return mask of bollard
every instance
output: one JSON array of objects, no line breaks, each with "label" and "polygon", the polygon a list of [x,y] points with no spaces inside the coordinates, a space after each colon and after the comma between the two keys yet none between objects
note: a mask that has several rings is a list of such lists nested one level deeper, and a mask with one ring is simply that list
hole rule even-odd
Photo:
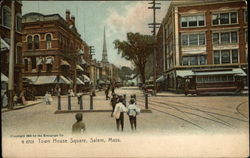
[{"label": "bollard", "polygon": [[123,95],[124,99],[124,104],[126,107],[126,94]]},{"label": "bollard", "polygon": [[58,95],[58,110],[61,110],[61,97],[62,96]]},{"label": "bollard", "polygon": [[93,97],[94,96],[90,95],[90,110],[93,110]]},{"label": "bollard", "polygon": [[69,94],[68,99],[68,110],[71,110],[71,96]]},{"label": "bollard", "polygon": [[82,96],[83,95],[80,95],[80,110],[84,110],[83,109]]},{"label": "bollard", "polygon": [[145,93],[145,108],[148,109],[148,95],[149,94]]}]

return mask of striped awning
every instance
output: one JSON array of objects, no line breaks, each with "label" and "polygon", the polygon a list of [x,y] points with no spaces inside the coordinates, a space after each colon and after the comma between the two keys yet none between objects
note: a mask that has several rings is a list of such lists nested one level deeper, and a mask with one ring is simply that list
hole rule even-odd
[{"label": "striped awning", "polygon": [[43,63],[42,64],[43,60],[44,59],[40,58],[37,60],[37,65],[42,65]]},{"label": "striped awning", "polygon": [[1,47],[1,51],[6,51],[10,49],[10,48],[9,44],[6,43],[8,42],[6,42],[1,38],[0,37]]},{"label": "striped awning", "polygon": [[81,71],[85,71],[84,70],[80,65],[76,65],[76,69]]},{"label": "striped awning", "polygon": [[8,82],[8,77],[6,76],[2,73],[1,74],[1,82]]},{"label": "striped awning", "polygon": [[26,78],[30,80],[31,80],[33,85],[37,85],[52,84],[60,83],[65,84],[70,84],[70,81],[68,80],[63,76],[59,76],[59,80],[57,77],[58,76],[31,76],[27,77],[24,78]]},{"label": "striped awning", "polygon": [[81,79],[77,78],[77,83],[76,81],[77,85],[85,85],[85,84]]}]

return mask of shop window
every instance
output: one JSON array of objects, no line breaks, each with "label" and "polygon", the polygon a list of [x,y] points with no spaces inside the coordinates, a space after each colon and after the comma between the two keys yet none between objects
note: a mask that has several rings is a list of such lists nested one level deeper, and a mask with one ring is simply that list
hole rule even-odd
[{"label": "shop window", "polygon": [[31,50],[33,46],[32,37],[33,36],[28,36],[27,40],[28,44],[28,49]]},{"label": "shop window", "polygon": [[3,26],[10,28],[11,26],[11,11],[9,7],[5,6],[3,6],[2,13],[2,22]]},{"label": "shop window", "polygon": [[214,64],[220,64],[220,51],[214,51]]},{"label": "shop window", "polygon": [[51,36],[52,35],[48,34],[46,36],[46,48],[49,49],[51,48]]},{"label": "shop window", "polygon": [[35,49],[39,49],[39,37],[40,36],[36,35],[34,37],[34,47]]},{"label": "shop window", "polygon": [[230,63],[230,54],[229,50],[222,50],[221,53],[221,60],[222,64],[225,64]]},{"label": "shop window", "polygon": [[234,50],[232,50],[232,63],[238,63],[238,50],[236,49]]}]

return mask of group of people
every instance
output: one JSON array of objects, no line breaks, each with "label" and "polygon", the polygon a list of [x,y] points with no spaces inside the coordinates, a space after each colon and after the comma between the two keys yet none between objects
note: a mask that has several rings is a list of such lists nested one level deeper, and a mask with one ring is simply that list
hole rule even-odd
[{"label": "group of people", "polygon": [[50,105],[51,104],[53,100],[50,92],[47,91],[44,97],[45,101],[45,103]]},{"label": "group of people", "polygon": [[[19,104],[23,105],[27,104],[27,100],[26,102],[24,91],[23,91],[18,95],[15,93],[13,97],[13,102],[14,106],[17,106]],[[8,98],[7,91],[4,91],[2,95],[1,93],[2,107],[5,108],[8,106]]]},{"label": "group of people", "polygon": [[125,105],[125,101],[123,97],[121,96],[119,96],[114,93],[113,92],[111,101],[112,109],[111,117],[115,117],[116,121],[116,126],[118,131],[120,130],[120,126],[121,127],[122,132],[124,128],[124,113],[126,113],[128,114],[131,127],[132,130],[136,130],[137,125],[136,122],[136,117],[140,112],[140,110],[138,106],[136,106],[136,101],[134,96],[132,97],[131,98],[128,106],[126,107]]}]

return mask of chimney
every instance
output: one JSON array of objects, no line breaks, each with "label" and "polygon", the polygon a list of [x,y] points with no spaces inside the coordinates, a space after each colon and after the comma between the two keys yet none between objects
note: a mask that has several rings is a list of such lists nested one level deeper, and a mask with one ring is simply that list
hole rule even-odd
[{"label": "chimney", "polygon": [[73,25],[75,25],[75,16],[71,16],[71,20]]},{"label": "chimney", "polygon": [[68,10],[66,10],[66,22],[68,23],[70,20],[70,11]]}]

